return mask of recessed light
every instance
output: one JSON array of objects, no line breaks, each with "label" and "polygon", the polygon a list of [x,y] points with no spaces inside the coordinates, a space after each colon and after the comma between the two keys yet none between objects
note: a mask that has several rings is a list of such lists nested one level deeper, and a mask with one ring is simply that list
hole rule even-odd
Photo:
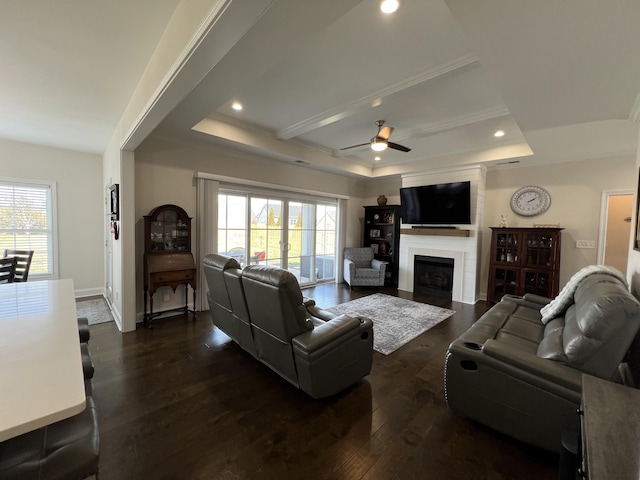
[{"label": "recessed light", "polygon": [[241,111],[243,108],[242,104],[238,102],[234,102],[232,105],[232,108],[237,111]]},{"label": "recessed light", "polygon": [[502,130],[499,130],[494,133],[494,136],[500,138],[498,137],[503,137],[505,134],[506,133]]},{"label": "recessed light", "polygon": [[393,13],[397,11],[400,5],[400,1],[398,0],[382,0],[380,4],[380,9],[383,13],[388,14]]},{"label": "recessed light", "polygon": [[377,156],[373,159],[376,161],[380,161],[381,159],[381,157],[379,156]]}]

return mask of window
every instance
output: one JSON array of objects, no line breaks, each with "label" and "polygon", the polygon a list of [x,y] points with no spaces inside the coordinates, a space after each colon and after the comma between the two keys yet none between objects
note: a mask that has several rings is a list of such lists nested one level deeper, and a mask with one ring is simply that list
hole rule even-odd
[{"label": "window", "polygon": [[287,269],[295,274],[301,284],[311,284],[320,281],[332,281],[335,277],[336,272],[335,268],[337,228],[336,221],[338,209],[336,200],[317,199],[311,197],[290,199],[283,193],[252,191],[223,190],[218,193],[218,208],[217,251],[235,258],[243,265],[256,264],[274,265]]},{"label": "window", "polygon": [[56,278],[56,217],[55,213],[56,195],[55,182],[48,182],[7,178],[0,177],[0,255],[4,254],[4,249],[27,250],[34,250],[29,276],[30,279],[43,278]]}]

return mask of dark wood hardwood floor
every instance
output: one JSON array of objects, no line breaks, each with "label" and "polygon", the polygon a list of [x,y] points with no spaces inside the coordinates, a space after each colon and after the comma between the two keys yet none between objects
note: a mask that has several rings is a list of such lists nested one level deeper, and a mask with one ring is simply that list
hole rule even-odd
[{"label": "dark wood hardwood floor", "polygon": [[[443,389],[444,356],[449,342],[463,332],[488,308],[484,301],[474,306],[387,289],[382,292],[453,309],[457,313],[388,356],[374,352],[371,375],[336,397],[318,401],[303,393],[248,355],[212,325],[207,312],[198,313],[196,320],[180,316],[155,321],[152,331],[141,326],[135,332],[120,334],[113,323],[91,326],[90,351],[96,368],[92,392],[98,406],[101,445],[100,480],[167,479],[378,479],[556,479],[558,456],[529,447],[472,422],[455,416],[446,405]],[[371,290],[350,290],[343,285],[326,284],[305,290],[304,295],[315,299],[324,308],[375,292]]]}]

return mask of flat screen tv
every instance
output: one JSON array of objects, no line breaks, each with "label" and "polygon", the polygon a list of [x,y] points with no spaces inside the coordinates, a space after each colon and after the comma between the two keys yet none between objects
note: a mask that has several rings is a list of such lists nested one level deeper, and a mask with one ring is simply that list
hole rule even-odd
[{"label": "flat screen tv", "polygon": [[400,188],[401,210],[402,222],[406,224],[429,225],[442,225],[471,224],[470,181],[459,182]]}]

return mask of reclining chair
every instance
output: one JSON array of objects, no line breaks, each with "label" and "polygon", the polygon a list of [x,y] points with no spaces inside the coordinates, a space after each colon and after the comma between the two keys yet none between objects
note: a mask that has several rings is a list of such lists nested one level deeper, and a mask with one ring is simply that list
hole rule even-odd
[{"label": "reclining chair", "polygon": [[237,259],[219,254],[210,254],[203,259],[203,267],[209,289],[207,296],[212,322],[246,351],[256,356],[255,348],[241,279],[242,271]]},{"label": "reclining chair", "polygon": [[318,308],[312,300],[304,300],[297,279],[291,272],[272,266],[251,265],[245,268],[242,275],[242,282],[246,298],[257,355],[262,362],[291,383],[315,398],[325,397],[338,393],[369,374],[372,365],[373,337],[372,321],[367,318],[332,314]]},{"label": "reclining chair", "polygon": [[303,298],[297,279],[291,272],[272,266],[252,265],[241,270],[236,259],[219,254],[209,254],[203,261],[203,267],[209,289],[208,298],[212,322],[244,349],[292,384],[315,398],[327,397],[340,392],[370,373],[373,351],[373,337],[372,320],[361,317],[339,316],[318,308],[313,300]]},{"label": "reclining chair", "polygon": [[576,412],[581,403],[583,373],[609,380],[616,378],[632,343],[640,328],[640,304],[628,290],[625,281],[608,274],[596,273],[586,276],[577,283],[567,307],[548,320],[540,312],[549,304],[550,299],[530,294],[520,297],[507,295],[487,312],[449,346],[445,362],[445,394],[448,405],[455,412],[522,441],[552,451],[560,452],[562,432],[579,432],[579,418]]}]

